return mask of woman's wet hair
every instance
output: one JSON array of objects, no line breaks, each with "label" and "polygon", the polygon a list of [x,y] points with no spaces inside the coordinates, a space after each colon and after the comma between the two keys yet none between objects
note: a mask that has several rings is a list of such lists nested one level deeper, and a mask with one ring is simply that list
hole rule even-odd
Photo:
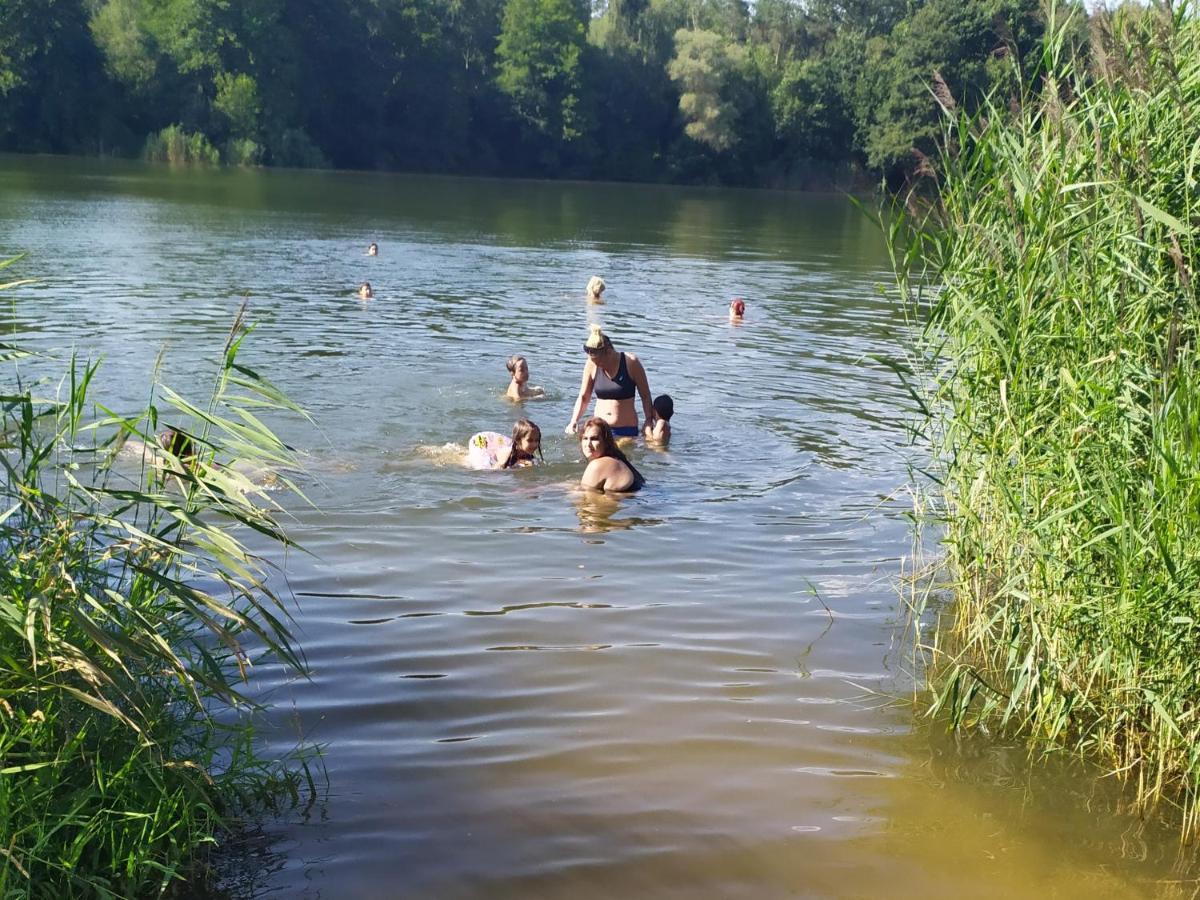
[{"label": "woman's wet hair", "polygon": [[606,287],[605,282],[598,276],[592,276],[588,281],[586,289],[588,295],[593,296],[600,296],[604,291]]},{"label": "woman's wet hair", "polygon": [[635,487],[645,483],[645,479],[639,471],[618,447],[611,427],[607,421],[598,417],[591,417],[585,421],[579,433],[581,442],[590,427],[598,427],[600,434],[600,456],[618,459],[629,468],[635,479]]},{"label": "woman's wet hair", "polygon": [[513,355],[508,358],[506,362],[506,367],[509,373],[514,374],[518,363],[522,361],[527,361],[525,357],[521,355]]},{"label": "woman's wet hair", "polygon": [[602,350],[612,346],[612,341],[602,330],[600,325],[594,323],[590,325],[590,333],[584,344],[585,351],[590,350]]},{"label": "woman's wet hair", "polygon": [[730,310],[733,315],[743,316],[745,312],[745,301],[741,298],[735,298],[731,301]]},{"label": "woman's wet hair", "polygon": [[541,449],[541,431],[537,425],[527,418],[520,418],[514,424],[511,437],[511,446],[507,457],[500,468],[507,469],[515,467],[521,458],[519,446],[526,443],[531,439],[536,443],[538,455],[544,460]]}]

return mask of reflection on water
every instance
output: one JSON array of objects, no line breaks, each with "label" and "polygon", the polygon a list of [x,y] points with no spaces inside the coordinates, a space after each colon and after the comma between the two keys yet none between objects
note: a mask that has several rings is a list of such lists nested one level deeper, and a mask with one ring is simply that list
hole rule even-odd
[{"label": "reflection on water", "polygon": [[[320,509],[290,505],[291,533],[308,552],[287,559],[287,580],[312,681],[289,682],[272,666],[258,670],[253,688],[276,703],[262,736],[267,752],[289,752],[302,736],[323,745],[330,790],[319,806],[281,818],[231,866],[233,895],[301,897],[833,897],[1192,896],[1192,870],[1164,829],[1119,815],[1094,781],[999,748],[966,748],[914,723],[902,630],[892,580],[910,543],[899,487],[908,479],[903,392],[882,360],[897,356],[905,322],[875,288],[889,279],[878,233],[841,198],[766,193],[290,172],[170,172],[130,165],[13,159],[0,160],[0,252],[31,251],[21,273],[40,278],[0,307],[0,330],[41,347],[108,355],[98,386],[116,410],[139,407],[160,347],[169,384],[203,395],[231,319],[245,294],[258,327],[240,357],[308,407],[319,427],[275,422],[310,463],[301,485]],[[646,362],[652,390],[675,398],[672,442],[666,451],[633,444],[628,453],[649,484],[624,498],[581,493],[578,441],[561,434],[577,389],[589,319]],[[476,430],[508,431],[522,413],[541,425],[546,464],[510,472],[476,472],[462,466],[463,442]],[[546,400],[506,403],[504,359],[523,353]],[[604,306],[587,306],[580,291],[593,273],[608,282]],[[726,314],[731,295],[748,298],[746,321],[732,328]],[[377,297],[360,305],[352,290],[370,280]]]}]

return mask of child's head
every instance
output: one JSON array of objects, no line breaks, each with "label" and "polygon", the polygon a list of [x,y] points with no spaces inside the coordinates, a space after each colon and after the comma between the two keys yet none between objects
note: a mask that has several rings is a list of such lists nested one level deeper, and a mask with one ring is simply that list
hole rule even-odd
[{"label": "child's head", "polygon": [[669,395],[663,394],[654,398],[652,406],[657,416],[665,421],[669,421],[673,415],[673,400]]},{"label": "child's head", "polygon": [[373,242],[369,245],[367,253],[372,256],[378,255],[378,247],[377,243]]},{"label": "child's head", "polygon": [[519,383],[527,382],[529,377],[528,365],[525,357],[519,355],[515,355],[508,358],[506,362],[506,368],[515,380]]},{"label": "child's head", "polygon": [[369,282],[364,282],[360,284],[358,292],[360,297],[365,299],[373,297],[373,290]]},{"label": "child's head", "polygon": [[527,418],[520,418],[514,425],[512,432],[512,443],[514,448],[527,458],[532,458],[535,453],[540,454],[541,431],[537,425]]},{"label": "child's head", "polygon": [[730,315],[733,316],[740,317],[744,316],[746,305],[744,300],[740,297],[736,297],[731,301],[730,308]]},{"label": "child's head", "polygon": [[592,276],[589,281],[586,288],[587,294],[594,299],[598,299],[603,293],[606,287],[605,282],[598,276]]}]

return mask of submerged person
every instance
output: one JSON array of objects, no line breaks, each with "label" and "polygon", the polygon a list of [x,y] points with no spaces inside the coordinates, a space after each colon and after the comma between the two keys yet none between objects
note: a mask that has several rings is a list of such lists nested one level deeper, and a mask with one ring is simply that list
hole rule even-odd
[{"label": "submerged person", "polygon": [[369,244],[365,255],[372,256],[378,256],[378,244],[374,242]]},{"label": "submerged person", "polygon": [[599,276],[592,276],[589,280],[586,287],[586,294],[588,302],[594,304],[600,304],[604,302],[602,296],[606,288],[605,282]]},{"label": "submerged person", "polygon": [[513,355],[506,362],[506,368],[512,377],[505,396],[512,401],[520,401],[529,397],[544,396],[544,391],[542,387],[528,385],[530,375],[527,361],[524,356]]},{"label": "submerged person", "polygon": [[511,438],[496,432],[487,431],[477,433],[469,439],[466,463],[471,469],[506,469],[530,466],[536,463],[535,455],[541,456],[541,432],[539,427],[529,419],[521,418],[514,424]]},{"label": "submerged person", "polygon": [[671,432],[670,420],[673,415],[673,399],[668,395],[664,394],[654,398],[653,405],[657,418],[654,423],[645,425],[644,434],[647,441],[664,445],[670,440]]},{"label": "submerged person", "polygon": [[612,430],[605,420],[593,416],[585,422],[580,439],[581,449],[588,464],[581,478],[581,486],[586,489],[607,492],[633,492],[638,490],[646,483],[644,478],[617,446]]},{"label": "submerged person", "polygon": [[574,433],[579,419],[585,412],[594,390],[596,398],[595,415],[606,422],[617,437],[636,437],[639,432],[638,417],[634,402],[635,393],[640,397],[647,426],[652,426],[656,418],[652,404],[647,375],[641,363],[634,354],[617,351],[598,325],[593,324],[584,346],[587,356],[579,393],[565,433]]},{"label": "submerged person", "polygon": [[745,302],[742,298],[736,297],[730,302],[729,313],[729,318],[731,322],[741,322],[744,318],[746,306]]},{"label": "submerged person", "polygon": [[360,284],[358,291],[358,296],[362,299],[369,299],[373,298],[373,290],[369,282],[364,282]]}]

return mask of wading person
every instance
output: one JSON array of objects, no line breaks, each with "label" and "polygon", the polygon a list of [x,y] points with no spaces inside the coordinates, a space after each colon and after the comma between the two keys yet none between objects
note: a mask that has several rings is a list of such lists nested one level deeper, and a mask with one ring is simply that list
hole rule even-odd
[{"label": "wading person", "polygon": [[587,356],[583,372],[580,390],[565,432],[574,433],[580,418],[585,412],[594,392],[596,397],[595,416],[605,421],[616,437],[636,437],[639,432],[639,423],[634,401],[635,394],[640,397],[647,427],[652,426],[656,418],[653,409],[646,371],[635,355],[617,351],[609,338],[598,325],[591,325],[591,332],[584,345]]},{"label": "wading person", "polygon": [[506,361],[506,367],[511,376],[510,383],[506,392],[506,397],[510,400],[517,402],[530,397],[535,397],[545,395],[542,387],[528,385],[529,377],[529,370],[526,358],[515,354]]},{"label": "wading person", "polygon": [[589,280],[586,287],[586,296],[589,303],[596,304],[600,304],[604,302],[602,296],[606,288],[605,282],[599,276],[592,276]]}]

